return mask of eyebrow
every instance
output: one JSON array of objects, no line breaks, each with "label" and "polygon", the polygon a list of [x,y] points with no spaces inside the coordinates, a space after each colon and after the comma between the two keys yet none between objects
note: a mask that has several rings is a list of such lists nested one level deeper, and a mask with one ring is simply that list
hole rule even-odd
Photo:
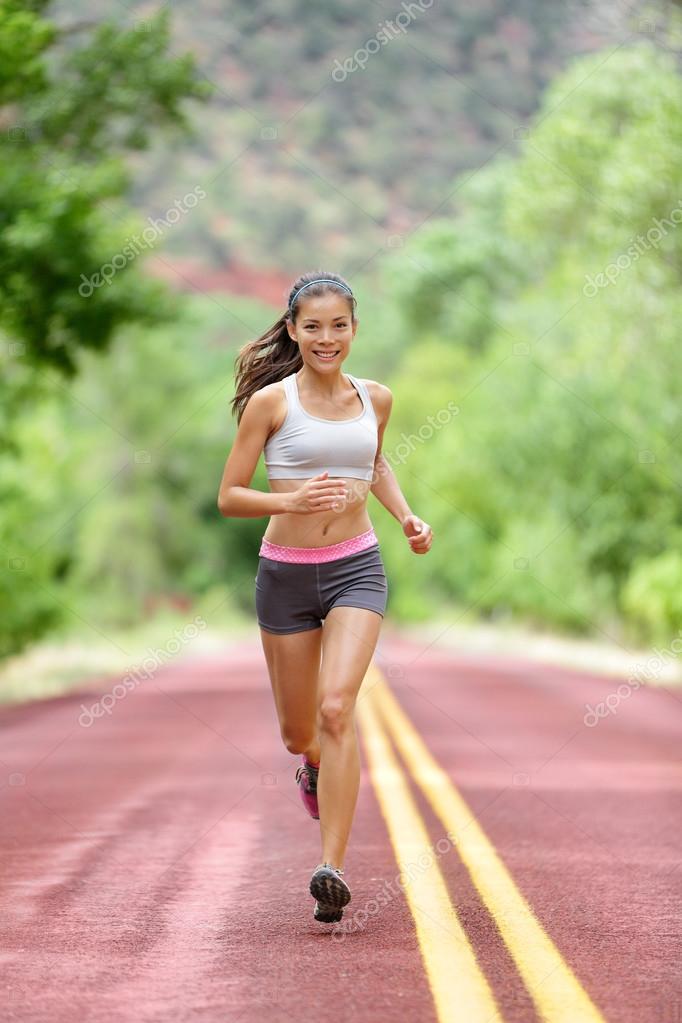
[{"label": "eyebrow", "polygon": [[[333,322],[340,319],[349,319],[348,314],[342,314],[332,318]],[[318,318],[310,317],[304,317],[302,322],[308,322],[306,321],[315,322],[319,322]]]}]

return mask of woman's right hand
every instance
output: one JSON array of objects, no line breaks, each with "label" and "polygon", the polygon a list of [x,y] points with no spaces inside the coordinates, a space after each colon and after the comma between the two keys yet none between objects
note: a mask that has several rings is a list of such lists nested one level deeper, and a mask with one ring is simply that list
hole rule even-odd
[{"label": "woman's right hand", "polygon": [[307,514],[330,510],[339,511],[343,509],[350,492],[348,487],[343,479],[328,479],[328,470],[307,480],[299,489],[292,492],[288,495],[290,512]]}]

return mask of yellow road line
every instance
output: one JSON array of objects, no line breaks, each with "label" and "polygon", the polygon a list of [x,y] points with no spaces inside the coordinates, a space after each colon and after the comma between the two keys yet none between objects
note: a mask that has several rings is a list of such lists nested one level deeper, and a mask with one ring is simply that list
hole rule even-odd
[{"label": "yellow road line", "polygon": [[476,888],[497,926],[541,1018],[549,1023],[605,1023],[604,1019],[538,920],[470,809],[446,773],[438,764],[398,702],[376,666],[372,663],[366,676],[363,702],[372,702],[379,712],[409,771],[452,838]]},{"label": "yellow road line", "polygon": [[[406,777],[393,751],[370,699],[363,699],[356,702],[356,711],[362,731],[370,774],[401,872],[406,899],[413,917],[421,953],[440,1023],[503,1023],[491,991],[449,897],[448,890],[431,848],[431,842],[409,789]],[[423,867],[419,858],[425,855],[428,863]]]}]

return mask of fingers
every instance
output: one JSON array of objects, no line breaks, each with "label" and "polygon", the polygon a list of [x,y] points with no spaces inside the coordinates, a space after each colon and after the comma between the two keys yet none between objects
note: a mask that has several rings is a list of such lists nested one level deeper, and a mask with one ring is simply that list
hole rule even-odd
[{"label": "fingers", "polygon": [[347,485],[336,482],[338,481],[328,480],[311,485],[310,490],[310,494],[313,499],[316,499],[340,496],[349,496],[350,491]]},{"label": "fingers", "polygon": [[345,484],[341,485],[334,481],[322,481],[310,487],[309,505],[313,511],[319,511],[328,509],[337,510],[342,509],[345,505],[350,493],[349,489]]},{"label": "fingers", "polygon": [[344,497],[333,497],[329,498],[321,498],[311,502],[314,510],[316,511],[331,508],[335,510],[344,507],[346,503]]},{"label": "fingers", "polygon": [[424,554],[430,549],[433,537],[433,533],[430,526],[425,523],[420,523],[421,527],[421,531],[417,535],[408,538],[412,551],[417,554]]},{"label": "fingers", "polygon": [[345,481],[334,478],[321,480],[317,478],[312,478],[307,482],[311,490],[326,490],[336,488],[347,488]]}]

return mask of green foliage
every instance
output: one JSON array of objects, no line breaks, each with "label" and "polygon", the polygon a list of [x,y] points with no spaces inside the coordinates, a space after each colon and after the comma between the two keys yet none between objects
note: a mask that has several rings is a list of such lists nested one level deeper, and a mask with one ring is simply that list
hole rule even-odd
[{"label": "green foliage", "polygon": [[659,642],[668,642],[673,634],[679,635],[682,625],[682,553],[679,548],[682,541],[682,534],[677,540],[677,549],[668,550],[655,557],[635,563],[623,593],[623,606],[638,629],[639,634]]},{"label": "green foliage", "polygon": [[[682,146],[682,88],[672,59],[646,44],[577,61],[553,84],[516,160],[502,159],[452,182],[457,205],[396,245],[379,281],[359,288],[361,326],[349,370],[390,383],[395,401],[384,445],[411,508],[433,525],[437,540],[429,556],[413,556],[394,518],[370,499],[389,575],[389,613],[399,620],[477,616],[520,620],[575,633],[602,633],[617,641],[667,639],[680,625],[682,511],[679,503],[682,352],[682,224],[677,224]],[[233,360],[240,343],[261,333],[273,311],[225,296],[171,304],[130,265],[86,300],[77,295],[77,280],[112,254],[136,227],[120,200],[129,183],[120,154],[141,144],[141,124],[121,77],[126,44],[139,58],[147,40],[138,27],[125,36],[93,35],[81,66],[73,38],[62,63],[75,82],[97,53],[114,80],[106,98],[96,77],[92,93],[108,106],[104,126],[55,90],[58,118],[48,124],[47,98],[53,83],[41,60],[54,44],[36,16],[26,21],[27,71],[15,78],[31,127],[0,165],[0,192],[8,212],[0,223],[0,325],[5,330],[6,372],[0,381],[1,600],[0,654],[9,652],[60,620],[103,632],[138,621],[159,598],[196,603],[205,615],[253,610],[253,575],[263,519],[221,519],[215,504],[220,476],[236,428],[230,410]],[[303,221],[298,206],[265,202],[256,169],[241,182],[253,213],[254,256],[267,238],[265,221],[298,238],[337,229],[327,207],[310,191]],[[264,8],[241,10],[226,30],[237,41],[245,23],[259,27],[253,45],[270,58],[289,6],[273,1]],[[148,121],[165,102],[169,126],[178,127],[178,98],[165,73],[139,70],[153,95],[139,105]],[[363,156],[354,142],[342,159],[354,160],[365,203],[383,217],[381,187],[365,180]],[[324,33],[297,37],[292,56],[316,58],[327,44]],[[457,19],[458,38],[478,39],[488,9]],[[227,219],[221,228],[238,248],[249,239],[244,223]],[[311,124],[323,151],[328,125],[311,104]],[[266,102],[272,68],[253,72]],[[283,175],[284,196],[302,195],[298,181]],[[333,6],[338,32],[354,24]],[[268,488],[261,464],[251,485]],[[484,60],[489,87],[498,86],[490,62]],[[247,132],[251,117],[241,108],[240,131]],[[81,370],[65,387],[61,370]]]},{"label": "green foliage", "polygon": [[[0,449],[0,609],[0,657],[8,655],[57,625],[61,618],[61,606],[55,592],[55,580],[60,571],[60,551],[50,540],[52,518],[58,502],[59,474],[54,472],[55,456],[59,450],[59,424],[47,399],[37,409],[22,400],[29,392],[17,382],[12,396],[17,399],[10,407],[14,424],[13,444]],[[30,458],[16,458],[16,448],[23,452],[30,451]],[[34,540],[30,546],[25,541],[29,535]],[[2,403],[3,411],[7,412],[9,403]]]},{"label": "green foliage", "polygon": [[28,111],[29,135],[40,137],[46,145],[67,149],[74,157],[90,162],[114,151],[147,149],[152,141],[151,125],[155,138],[161,130],[172,139],[192,131],[183,104],[188,99],[205,99],[213,92],[210,84],[198,78],[193,56],[169,57],[171,44],[169,12],[162,10],[157,15],[126,30],[111,22],[96,26],[84,45],[65,52],[51,81],[49,96]]},{"label": "green foliage", "polygon": [[[449,396],[460,409],[452,424],[413,452],[398,472],[412,509],[432,523],[437,538],[429,580],[434,598],[493,617],[512,616],[574,632],[602,632],[616,640],[663,638],[679,625],[679,542],[681,533],[679,436],[682,430],[678,382],[682,375],[681,301],[682,241],[680,171],[682,164],[682,85],[671,58],[647,44],[577,61],[551,86],[517,164],[499,166],[501,189],[489,190],[495,171],[456,218],[420,232],[389,283],[401,304],[410,309],[411,351],[403,372],[394,377],[395,431],[413,430]],[[467,318],[443,317],[445,306],[468,301],[472,278],[485,296],[478,333]],[[407,591],[413,567],[404,551],[388,547],[391,576]],[[427,338],[439,328],[443,344],[470,356],[457,362],[430,348]]]},{"label": "green foliage", "polygon": [[4,0],[0,5],[0,104],[16,101],[26,94],[38,94],[46,88],[46,79],[44,63],[41,58],[55,36],[55,28],[40,17],[38,10],[45,5]]},{"label": "green foliage", "polygon": [[[62,433],[71,438],[63,467],[69,482],[58,538],[65,558],[73,551],[63,585],[67,605],[87,618],[113,626],[131,625],[146,613],[152,602],[168,595],[187,601],[220,587],[229,607],[251,608],[248,586],[264,523],[256,519],[232,520],[227,530],[215,504],[225,457],[236,428],[230,413],[232,353],[227,354],[221,342],[229,307],[200,301],[187,303],[174,325],[151,331],[136,329],[123,332],[110,352],[106,377],[98,360],[88,355],[63,411]],[[259,467],[253,486],[267,487]]]},{"label": "green foliage", "polygon": [[500,223],[504,214],[507,187],[513,173],[513,162],[503,157],[471,177],[465,177],[455,190],[463,209],[457,218],[443,218],[429,223],[385,264],[385,271],[391,285],[389,298],[399,309],[404,338],[429,335],[450,338],[453,344],[481,352],[497,329],[496,310],[512,297],[526,276],[521,249],[512,235],[500,231]]},{"label": "green foliage", "polygon": [[[37,367],[47,364],[73,375],[81,348],[105,349],[121,324],[132,322],[154,323],[172,314],[172,303],[160,284],[139,274],[131,261],[107,284],[82,291],[84,281],[121,253],[127,237],[137,225],[115,200],[125,183],[119,166],[109,161],[95,168],[74,166],[60,154],[47,166],[35,163],[35,154],[19,150],[12,161],[0,162],[0,193],[6,219],[0,235],[0,321],[5,332],[16,342],[22,343],[21,355]],[[102,208],[105,199],[114,199],[114,207]]]},{"label": "green foliage", "polygon": [[[139,247],[131,250],[128,240],[140,226],[121,200],[131,185],[123,159],[131,151],[145,148],[160,131],[187,132],[183,100],[204,98],[208,86],[198,81],[191,57],[170,58],[168,20],[163,14],[129,30],[109,24],[60,28],[44,17],[47,3],[1,0],[0,5],[0,257],[0,347],[3,363],[0,384],[0,655],[11,653],[61,620],[65,606],[55,591],[62,583],[74,554],[61,549],[48,527],[61,503],[49,448],[34,428],[54,412],[51,396],[57,393],[59,375],[74,375],[84,352],[105,350],[123,324],[157,324],[176,315],[177,306],[161,286],[138,272]],[[83,288],[82,282],[116,259],[113,279]]]},{"label": "green foliage", "polygon": [[[558,264],[568,263],[580,272],[573,249],[592,254],[595,265],[625,248],[629,239],[650,228],[652,219],[666,214],[680,203],[679,177],[669,171],[682,157],[682,124],[679,117],[681,84],[673,59],[647,43],[611,54],[606,63],[600,53],[578,61],[548,89],[537,126],[532,128],[507,209],[508,230]],[[663,251],[681,253],[682,241],[674,234],[669,237]],[[562,238],[560,250],[551,244],[553,238]]]},{"label": "green foliage", "polygon": [[[0,137],[0,326],[14,343],[23,343],[23,357],[38,365],[50,365],[68,373],[75,372],[79,349],[104,349],[122,323],[157,322],[173,313],[161,286],[140,276],[135,261],[139,252],[125,247],[139,225],[120,202],[131,182],[121,158],[129,151],[147,147],[152,133],[187,128],[181,101],[206,96],[207,86],[196,79],[191,57],[170,58],[168,19],[162,14],[128,31],[107,23],[95,28],[81,45],[65,44],[66,36],[33,10],[33,4],[0,3],[0,51],[9,57],[7,81],[0,78],[0,102],[13,104],[2,117],[11,125]],[[86,287],[83,282],[117,259],[114,280]]]}]

